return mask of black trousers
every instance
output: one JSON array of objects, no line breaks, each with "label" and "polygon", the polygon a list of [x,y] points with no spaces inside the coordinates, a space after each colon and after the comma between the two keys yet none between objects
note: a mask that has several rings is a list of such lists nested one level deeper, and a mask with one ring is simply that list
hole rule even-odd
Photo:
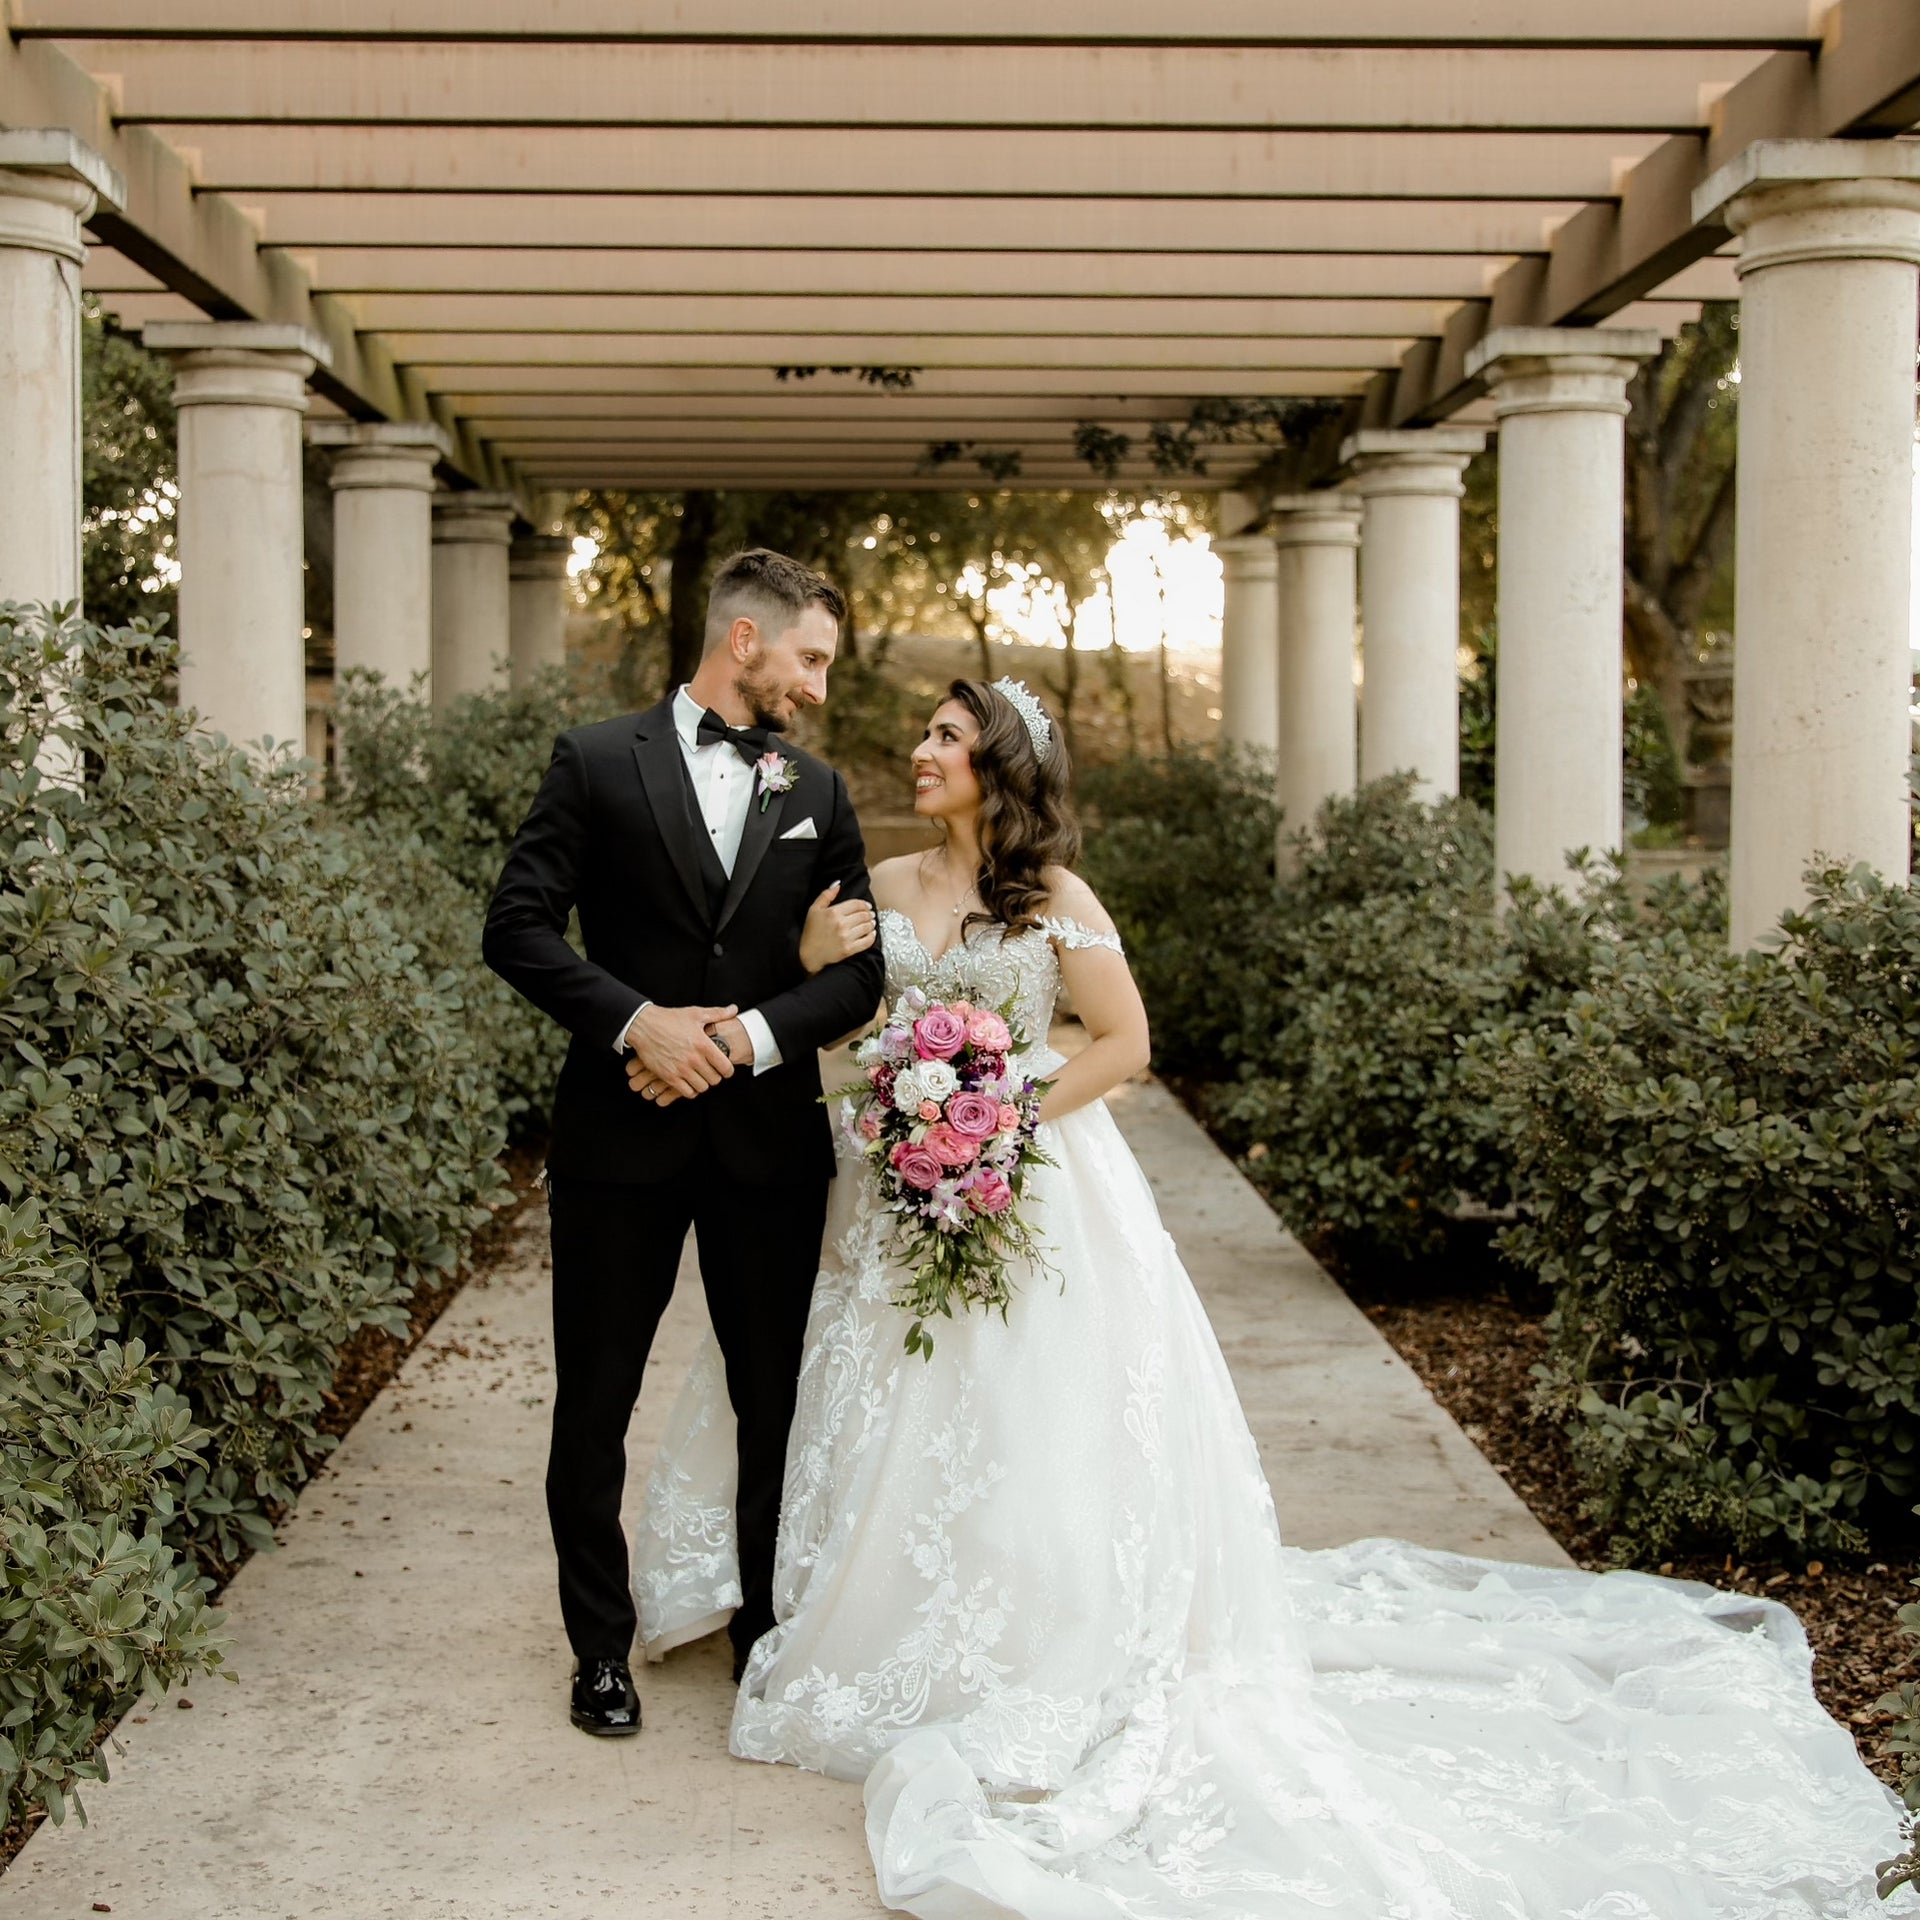
[{"label": "black trousers", "polygon": [[670,1298],[688,1228],[695,1232],[704,1288],[738,1425],[739,1471],[736,1517],[743,1601],[729,1628],[741,1653],[773,1624],[772,1574],[786,1453],[811,1292],[819,1264],[829,1182],[819,1177],[780,1186],[749,1185],[704,1161],[666,1185],[611,1184],[555,1176],[549,1181],[557,1387],[546,1489],[566,1632],[576,1656],[629,1658],[636,1627],[629,1549],[620,1515],[626,1468],[625,1438],[658,1322]]}]

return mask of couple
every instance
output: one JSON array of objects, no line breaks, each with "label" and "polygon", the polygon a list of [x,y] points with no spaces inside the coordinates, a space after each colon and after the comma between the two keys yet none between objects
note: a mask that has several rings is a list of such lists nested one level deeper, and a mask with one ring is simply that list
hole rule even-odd
[{"label": "couple", "polygon": [[[916,812],[942,828],[943,848],[867,872],[841,778],[773,737],[824,691],[845,606],[833,585],[783,557],[755,551],[719,570],[696,679],[649,713],[566,734],[508,861],[487,926],[488,960],[574,1035],[556,1104],[551,1180],[558,1391],[548,1488],[579,1725],[598,1734],[638,1731],[631,1642],[656,1655],[729,1619],[737,1666],[732,1751],[865,1780],[868,1837],[882,1901],[930,1920],[1550,1920],[1773,1920],[1877,1914],[1870,1865],[1898,1846],[1897,1809],[1811,1695],[1806,1641],[1783,1607],[1668,1581],[1479,1562],[1381,1539],[1312,1554],[1283,1547],[1254,1445],[1203,1311],[1103,1096],[1145,1061],[1146,1021],[1112,925],[1071,867],[1077,844],[1064,747],[1045,708],[1017,683],[955,683],[913,755]],[[940,1321],[931,1360],[906,1354],[887,1226],[865,1165],[820,1106],[816,1050],[867,1026],[879,1001],[910,988],[1014,1011],[1051,1083],[1029,1198],[1055,1273],[1024,1276],[1009,1314]],[[715,1332],[676,1406],[631,1557],[619,1523],[626,1424],[690,1223]],[[1063,983],[1091,1039],[1070,1061],[1042,1045]],[[576,906],[587,958],[563,938]]]}]

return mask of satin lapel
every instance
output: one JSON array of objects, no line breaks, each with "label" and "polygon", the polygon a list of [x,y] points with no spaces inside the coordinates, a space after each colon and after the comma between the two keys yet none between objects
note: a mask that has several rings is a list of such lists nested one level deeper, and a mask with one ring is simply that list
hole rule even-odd
[{"label": "satin lapel", "polygon": [[770,792],[763,812],[755,778],[756,791],[751,799],[731,877],[715,926],[716,933],[724,929],[733,915],[779,830],[788,792]]},{"label": "satin lapel", "polygon": [[699,869],[680,742],[674,727],[670,705],[663,705],[643,715],[632,751],[663,843],[698,918],[703,923],[708,919],[707,896]]}]

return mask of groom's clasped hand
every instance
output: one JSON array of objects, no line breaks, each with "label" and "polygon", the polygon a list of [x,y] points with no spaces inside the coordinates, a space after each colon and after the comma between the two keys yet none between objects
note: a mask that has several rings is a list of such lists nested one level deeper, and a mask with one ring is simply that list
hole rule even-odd
[{"label": "groom's clasped hand", "polygon": [[663,1106],[678,1098],[692,1098],[731,1077],[736,1058],[722,1028],[737,1018],[739,1007],[664,1007],[651,1002],[635,1014],[626,1031],[628,1084],[639,1095]]},{"label": "groom's clasped hand", "polygon": [[[751,1042],[737,1022],[738,1007],[664,1008],[650,1004],[637,1014],[627,1030],[628,1055],[625,1065],[630,1090],[660,1107],[700,1094],[730,1077],[736,1067],[750,1065]],[[800,959],[810,975],[869,949],[878,937],[873,904],[864,898],[839,900],[843,882],[834,881],[812,901],[802,933]],[[743,1036],[749,1057],[743,1058],[733,1035]]]}]

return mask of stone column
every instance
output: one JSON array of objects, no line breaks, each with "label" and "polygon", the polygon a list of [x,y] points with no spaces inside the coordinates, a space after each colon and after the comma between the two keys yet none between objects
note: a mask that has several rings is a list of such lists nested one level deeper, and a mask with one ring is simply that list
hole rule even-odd
[{"label": "stone column", "polygon": [[1277,555],[1271,538],[1251,532],[1214,540],[1223,568],[1221,711],[1221,743],[1275,751],[1279,737]]},{"label": "stone column", "polygon": [[491,691],[505,686],[510,646],[509,549],[516,502],[505,492],[443,492],[432,501],[433,653],[432,683],[434,705],[443,707],[465,694]]},{"label": "stone column", "polygon": [[148,322],[144,343],[173,361],[179,433],[180,701],[198,711],[208,727],[239,743],[285,742],[300,752],[306,736],[301,420],[307,405],[306,379],[330,354],[322,338],[297,325],[248,321]]},{"label": "stone column", "polygon": [[381,674],[390,685],[404,691],[419,681],[430,685],[433,656],[432,558],[434,467],[451,449],[445,432],[428,422],[361,423],[329,420],[310,425],[309,441],[333,450],[335,675],[357,667]]},{"label": "stone column", "polygon": [[1282,842],[1310,823],[1324,799],[1354,791],[1357,760],[1355,679],[1356,569],[1363,503],[1354,495],[1331,491],[1283,497],[1273,500],[1279,568],[1279,741],[1277,797],[1283,811]]},{"label": "stone column", "polygon": [[1804,895],[1803,871],[1819,857],[1869,865],[1894,882],[1908,876],[1909,642],[1917,280],[1920,251],[1920,154],[1896,142],[1760,142],[1706,182],[1694,198],[1695,219],[1721,218],[1741,239],[1741,367],[1731,791],[1730,936],[1736,951],[1754,944]]},{"label": "stone column", "polygon": [[1417,795],[1426,801],[1458,793],[1459,504],[1464,465],[1485,446],[1486,434],[1468,429],[1440,428],[1408,431],[1363,431],[1347,439],[1340,452],[1351,490],[1363,503],[1360,568],[1361,626],[1365,681],[1361,709],[1360,778],[1368,782],[1402,770],[1415,773]]},{"label": "stone column", "polygon": [[510,594],[510,681],[515,687],[525,685],[545,669],[564,665],[567,609],[566,583],[573,542],[564,536],[532,535],[513,542],[509,554]]},{"label": "stone column", "polygon": [[1499,423],[1498,643],[1495,852],[1498,875],[1525,874],[1543,884],[1568,884],[1571,850],[1616,851],[1622,844],[1623,558],[1625,388],[1639,361],[1659,350],[1654,330],[1496,328],[1468,355],[1467,372],[1488,381]]},{"label": "stone column", "polygon": [[61,606],[81,598],[80,266],[83,258],[82,225],[101,199],[118,206],[124,194],[118,175],[66,132],[0,132],[0,601]]}]

